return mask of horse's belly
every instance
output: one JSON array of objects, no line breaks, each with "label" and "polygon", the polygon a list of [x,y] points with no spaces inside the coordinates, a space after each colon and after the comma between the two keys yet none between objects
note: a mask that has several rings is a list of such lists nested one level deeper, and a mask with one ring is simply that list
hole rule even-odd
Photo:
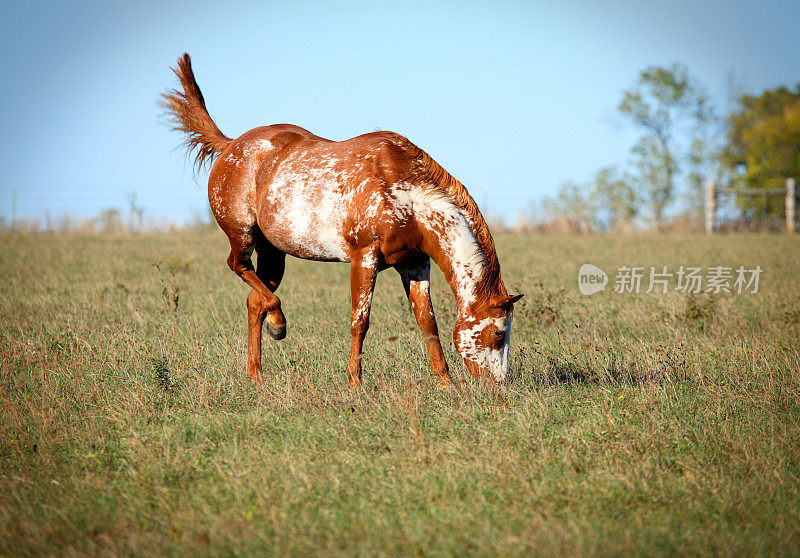
[{"label": "horse's belly", "polygon": [[335,261],[346,262],[350,261],[349,251],[343,235],[344,222],[347,214],[349,199],[337,191],[323,188],[314,188],[308,182],[289,184],[272,184],[270,193],[265,200],[259,225],[266,238],[281,251],[299,258],[323,261]]}]

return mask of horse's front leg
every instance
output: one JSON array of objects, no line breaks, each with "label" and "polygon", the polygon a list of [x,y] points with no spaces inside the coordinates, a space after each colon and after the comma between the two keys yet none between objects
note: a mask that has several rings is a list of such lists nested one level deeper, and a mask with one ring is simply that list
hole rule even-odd
[{"label": "horse's front leg", "polygon": [[369,317],[373,293],[378,270],[380,253],[378,242],[368,247],[358,250],[354,250],[351,254],[351,304],[352,308],[351,321],[351,333],[352,337],[350,357],[347,374],[351,389],[360,387],[362,371],[361,363],[363,342],[369,326]]},{"label": "horse's front leg", "polygon": [[430,259],[426,258],[425,260],[396,266],[419,327],[423,334],[428,349],[433,371],[439,381],[439,388],[449,388],[454,386],[440,342],[436,320],[430,296]]}]

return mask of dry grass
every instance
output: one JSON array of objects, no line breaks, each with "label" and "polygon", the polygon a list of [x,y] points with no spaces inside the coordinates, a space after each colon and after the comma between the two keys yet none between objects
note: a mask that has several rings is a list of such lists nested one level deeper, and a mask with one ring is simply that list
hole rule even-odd
[{"label": "dry grass", "polygon": [[[797,554],[800,550],[800,323],[800,239],[783,235],[590,237],[501,235],[497,241],[508,289],[526,293],[514,317],[514,383],[501,391],[469,382],[457,366],[461,392],[436,392],[423,345],[394,272],[381,273],[366,353],[364,393],[348,393],[345,373],[349,335],[347,266],[290,261],[281,294],[290,328],[286,341],[265,343],[265,387],[257,391],[244,376],[246,343],[245,286],[226,268],[226,242],[219,231],[133,237],[53,236],[0,236],[0,554],[415,554],[424,555],[499,554]],[[579,295],[575,280],[578,267],[588,261],[610,271],[622,265],[762,265],[761,293],[690,302],[684,295]],[[443,332],[452,329],[454,306],[447,286],[437,275],[432,288]],[[447,343],[449,361],[456,363],[451,343]]]}]

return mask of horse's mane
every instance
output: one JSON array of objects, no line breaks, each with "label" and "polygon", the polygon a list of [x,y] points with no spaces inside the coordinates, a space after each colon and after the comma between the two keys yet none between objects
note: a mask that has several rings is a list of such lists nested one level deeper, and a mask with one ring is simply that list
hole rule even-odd
[{"label": "horse's mane", "polygon": [[415,178],[433,186],[446,196],[449,201],[464,214],[475,236],[476,242],[484,258],[485,267],[477,285],[478,293],[488,295],[500,289],[505,296],[505,290],[500,279],[500,268],[493,239],[483,216],[474,200],[462,183],[450,174],[427,153],[406,138],[397,134],[398,142],[408,158],[415,162],[417,167],[413,173]]}]

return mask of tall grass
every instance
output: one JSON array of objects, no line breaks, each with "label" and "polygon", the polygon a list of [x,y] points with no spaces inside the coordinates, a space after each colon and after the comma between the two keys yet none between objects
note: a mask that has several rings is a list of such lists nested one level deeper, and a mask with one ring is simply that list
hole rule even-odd
[{"label": "tall grass", "polygon": [[[349,392],[345,376],[349,338],[348,266],[290,260],[280,294],[289,325],[289,336],[282,342],[265,341],[264,387],[254,387],[244,375],[246,348],[245,286],[226,267],[226,241],[218,231],[146,236],[1,236],[0,248],[0,554],[277,554],[390,555],[675,553],[796,554],[800,551],[800,319],[800,246],[797,238],[783,235],[685,236],[630,235],[600,237],[501,235],[496,239],[508,289],[526,294],[515,311],[511,385],[502,389],[473,383],[460,368],[448,337],[455,317],[452,297],[440,274],[433,277],[432,290],[448,357],[461,389],[437,392],[423,343],[393,270],[380,275],[365,353],[364,391]],[[576,269],[588,261],[610,272],[623,265],[760,265],[765,271],[757,294],[689,298],[681,293],[622,295],[608,289],[589,298],[578,294]]]}]

